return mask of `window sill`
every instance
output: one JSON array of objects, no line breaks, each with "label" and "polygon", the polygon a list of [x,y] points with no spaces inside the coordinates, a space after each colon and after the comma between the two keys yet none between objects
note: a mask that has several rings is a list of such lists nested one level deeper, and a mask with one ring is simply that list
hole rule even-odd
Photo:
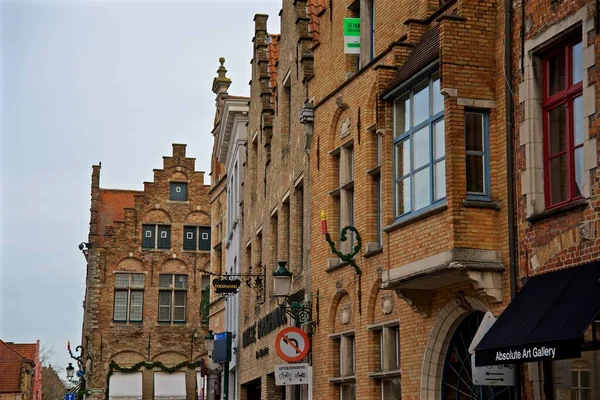
[{"label": "window sill", "polygon": [[367,174],[373,176],[380,176],[381,174],[381,165],[377,165],[377,166],[371,169],[367,170]]},{"label": "window sill", "polygon": [[568,211],[586,208],[589,204],[589,201],[586,199],[579,199],[570,203],[539,213],[527,218],[528,222],[533,224],[544,220],[551,217],[564,213]]},{"label": "window sill", "polygon": [[418,221],[422,220],[431,216],[442,212],[447,210],[448,206],[445,200],[442,203],[420,210],[399,218],[393,223],[383,228],[384,232],[389,233]]},{"label": "window sill", "polygon": [[188,204],[191,202],[188,200],[176,200],[171,199],[167,200],[168,203],[181,204]]},{"label": "window sill", "polygon": [[141,248],[142,251],[155,252],[161,252],[170,251],[173,249],[169,248],[167,249],[151,248]]},{"label": "window sill", "polygon": [[328,378],[329,382],[331,383],[338,384],[350,382],[355,382],[356,380],[355,375],[350,375],[352,376],[334,377],[332,377]]},{"label": "window sill", "polygon": [[381,379],[386,378],[399,377],[401,376],[401,372],[400,368],[395,370],[377,371],[373,371],[368,373],[369,377],[375,379]]},{"label": "window sill", "polygon": [[335,271],[348,265],[350,265],[346,262],[342,262],[341,259],[337,258],[331,258],[329,259],[328,260],[328,266],[325,271],[325,272],[330,273]]},{"label": "window sill", "polygon": [[463,206],[467,208],[473,208],[488,209],[501,210],[501,203],[498,201],[486,200],[480,199],[468,198],[463,200]]},{"label": "window sill", "polygon": [[196,254],[206,254],[210,253],[210,252],[209,248],[208,250],[188,249],[184,249],[181,251],[185,253]]},{"label": "window sill", "polygon": [[158,327],[185,327],[187,326],[187,322],[159,322],[155,324]]},{"label": "window sill", "polygon": [[363,252],[363,257],[368,258],[372,257],[383,252],[383,247],[380,245],[376,243],[367,243],[367,248],[365,252],[364,254]]}]

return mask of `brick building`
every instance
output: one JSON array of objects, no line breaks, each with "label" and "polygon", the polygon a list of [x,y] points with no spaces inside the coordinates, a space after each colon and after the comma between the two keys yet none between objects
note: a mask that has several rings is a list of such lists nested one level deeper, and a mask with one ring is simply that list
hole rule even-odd
[{"label": "brick building", "polygon": [[[309,12],[314,58],[314,76],[308,83],[309,98],[314,102],[314,135],[312,139],[310,173],[310,285],[316,329],[313,340],[314,399],[457,399],[460,391],[476,398],[510,398],[511,387],[474,386],[471,382],[471,359],[467,350],[486,311],[498,314],[509,299],[509,274],[505,107],[505,82],[503,71],[504,2],[491,0],[409,1],[336,0],[312,3]],[[351,224],[359,230],[362,242],[356,258],[362,275],[333,255],[320,233],[320,210],[324,209],[329,229],[339,249],[348,254],[358,242],[352,233],[344,243],[337,239],[341,228]],[[359,55],[344,44],[344,18],[360,19]]]},{"label": "brick building", "polygon": [[0,400],[42,400],[42,367],[39,359],[40,353],[39,340],[35,343],[21,343],[5,342],[0,339]]},{"label": "brick building", "polygon": [[275,338],[280,328],[291,322],[271,295],[273,289],[272,274],[277,262],[283,260],[294,275],[291,296],[300,301],[304,300],[308,282],[308,233],[304,228],[308,211],[308,157],[306,153],[306,131],[298,117],[307,98],[304,81],[311,73],[310,42],[305,1],[285,1],[281,13],[281,33],[277,35],[267,33],[267,15],[256,14],[254,18],[255,27],[247,134],[247,156],[244,170],[243,191],[241,257],[242,273],[259,274],[266,271],[266,279],[261,287],[242,286],[239,311],[239,331],[237,359],[240,390],[238,398],[252,400],[259,399],[304,398],[300,386],[289,388],[275,385],[274,365],[283,363],[275,351]]},{"label": "brick building", "polygon": [[515,106],[514,120],[516,167],[515,182],[518,237],[518,270],[514,284],[520,290],[477,348],[475,359],[488,365],[498,364],[498,358],[517,362],[522,372],[523,399],[600,399],[600,289],[600,229],[598,207],[599,182],[597,177],[598,149],[597,137],[599,125],[597,115],[599,96],[597,89],[600,39],[598,21],[598,3],[591,1],[535,1],[520,2],[514,11],[513,21],[511,77]]},{"label": "brick building", "polygon": [[[186,145],[174,144],[171,156],[163,157],[163,168],[154,170],[154,181],[144,183],[143,191],[106,189],[100,187],[100,165],[93,166],[91,190],[91,213],[89,237],[84,252],[87,259],[87,272],[82,345],[82,368],[85,372],[87,398],[104,399],[107,389],[110,396],[146,399],[164,396],[172,398],[196,398],[197,374],[201,368],[201,357],[205,357],[204,342],[208,327],[202,323],[201,312],[202,289],[209,285],[208,279],[201,271],[210,269],[210,220],[209,187],[204,184],[204,172],[195,170],[195,159],[186,157]],[[163,369],[180,366],[174,373],[169,374]]]},{"label": "brick building", "polygon": [[[226,76],[225,59],[221,58],[212,89],[216,96],[216,108],[214,126],[212,133],[214,140],[211,164],[211,194],[212,240],[213,256],[211,260],[211,272],[216,275],[234,275],[241,273],[241,209],[243,202],[244,167],[246,159],[246,148],[249,98],[229,95],[227,91],[232,81]],[[228,331],[232,333],[233,346],[236,350],[239,345],[238,315],[240,295],[223,296],[211,291],[210,329],[216,333]],[[229,399],[237,399],[237,354],[234,350],[229,367]],[[209,376],[212,372],[209,367]]]}]

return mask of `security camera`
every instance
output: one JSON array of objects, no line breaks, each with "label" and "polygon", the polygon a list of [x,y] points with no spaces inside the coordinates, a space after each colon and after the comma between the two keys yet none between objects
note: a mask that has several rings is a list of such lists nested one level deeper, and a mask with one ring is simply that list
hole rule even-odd
[{"label": "security camera", "polygon": [[79,246],[78,245],[80,251],[84,251],[83,250],[85,247],[84,243],[80,243]]}]

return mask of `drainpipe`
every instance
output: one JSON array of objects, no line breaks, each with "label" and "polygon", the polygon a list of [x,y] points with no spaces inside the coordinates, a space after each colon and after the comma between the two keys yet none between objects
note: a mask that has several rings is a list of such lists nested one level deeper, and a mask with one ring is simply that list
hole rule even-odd
[{"label": "drainpipe", "polygon": [[[512,7],[511,0],[505,0],[504,6],[505,10],[504,32],[505,40],[504,50],[505,88],[505,110],[507,165],[507,198],[508,220],[509,260],[510,270],[509,268],[510,281],[511,299],[515,297],[517,292],[517,278],[516,241],[515,219],[514,162],[513,106],[513,101],[511,88],[512,76]],[[515,377],[515,390],[516,400],[521,400],[521,371],[520,364],[516,364]],[[520,22],[524,25],[524,19]]]}]

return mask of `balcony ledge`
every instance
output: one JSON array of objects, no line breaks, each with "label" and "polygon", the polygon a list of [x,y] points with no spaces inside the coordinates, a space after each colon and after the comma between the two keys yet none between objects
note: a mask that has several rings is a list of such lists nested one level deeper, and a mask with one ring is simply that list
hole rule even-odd
[{"label": "balcony ledge", "polygon": [[455,248],[426,258],[382,272],[382,288],[395,290],[398,296],[402,299],[416,312],[425,317],[431,316],[431,301],[436,290],[443,287],[469,281],[479,294],[494,303],[502,302],[502,273],[505,268],[500,259],[500,253],[496,251],[465,248]]}]

